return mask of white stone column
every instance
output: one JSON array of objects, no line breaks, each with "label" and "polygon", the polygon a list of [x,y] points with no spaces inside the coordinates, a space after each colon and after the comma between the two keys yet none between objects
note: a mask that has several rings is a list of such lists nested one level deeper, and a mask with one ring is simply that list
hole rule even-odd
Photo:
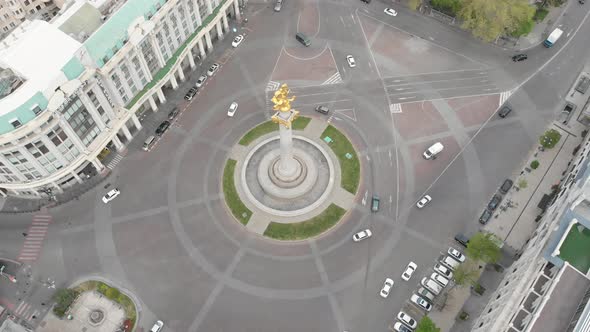
[{"label": "white stone column", "polygon": [[157,60],[160,67],[160,68],[164,67],[166,63],[162,54],[161,53],[160,49],[158,46],[157,41],[155,37],[155,33],[151,33],[149,37],[150,44],[152,48],[152,51],[155,55]]},{"label": "white stone column", "polygon": [[153,112],[157,112],[158,110],[157,104],[156,103],[153,97],[153,95],[148,98],[148,100],[150,105],[153,111]]},{"label": "white stone column", "polygon": [[174,71],[172,71],[169,79],[173,89],[176,90],[178,87],[178,83],[175,76]]},{"label": "white stone column", "polygon": [[114,109],[110,104],[103,92],[97,84],[94,84],[91,89],[97,98],[97,99],[111,121],[116,121],[117,117],[117,114],[116,114]]},{"label": "white stone column", "polygon": [[125,146],[121,141],[117,135],[115,134],[111,140],[114,143],[117,150],[117,151],[121,151],[125,150]]},{"label": "white stone column", "polygon": [[225,9],[223,12],[222,20],[224,29],[227,34],[229,31],[229,26],[227,18],[227,12]]},{"label": "white stone column", "polygon": [[[179,66],[178,70],[177,70],[179,77],[179,78],[181,81],[185,81],[185,75],[184,75],[182,66]],[[189,54],[190,56],[190,53]]]},{"label": "white stone column", "polygon": [[80,153],[88,153],[88,151],[86,147],[70,125],[69,124],[61,115],[59,118],[59,124],[62,129],[66,134],[72,141],[76,147],[80,150]]},{"label": "white stone column", "polygon": [[117,89],[114,85],[110,77],[105,77],[105,75],[101,74],[100,74],[104,87],[112,98],[115,105],[124,106],[125,106],[125,104],[122,99]]},{"label": "white stone column", "polygon": [[[126,76],[120,68],[118,65],[114,70],[115,72],[119,78],[119,80],[129,100],[131,100],[132,99],[134,95],[131,91],[131,89],[127,82]],[[117,93],[119,93],[118,89],[117,88]]]},{"label": "white stone column", "polygon": [[140,64],[145,75],[147,81],[149,82],[153,80],[153,77],[149,69],[149,67],[141,50],[142,49],[138,47],[134,47],[135,53],[137,54]]},{"label": "white stone column", "polygon": [[165,95],[164,94],[161,88],[160,88],[156,91],[161,104],[165,103],[166,101]]},{"label": "white stone column", "polygon": [[202,20],[199,5],[197,0],[193,0],[194,7],[196,12],[196,20],[198,24],[198,26],[202,25]]},{"label": "white stone column", "polygon": [[[203,38],[201,37],[198,41],[198,45],[201,58],[201,59],[205,59],[206,58],[206,54],[205,49],[203,42]],[[209,41],[210,43],[210,40]]]},{"label": "white stone column", "polygon": [[52,184],[58,193],[63,193],[63,189],[55,182],[50,183]]},{"label": "white stone column", "polygon": [[106,125],[103,121],[100,115],[96,109],[94,105],[85,92],[79,93],[79,97],[81,101],[91,116],[94,121],[102,132],[106,129]]},{"label": "white stone column", "polygon": [[211,39],[210,30],[206,31],[204,35],[205,35],[205,39],[208,51],[211,51],[213,47]]},{"label": "white stone column", "polygon": [[15,189],[8,189],[16,196],[20,196],[21,194],[20,192]]},{"label": "white stone column", "polygon": [[83,181],[80,177],[80,176],[77,175],[75,171],[71,171],[70,174],[76,179],[78,183],[83,183]]},{"label": "white stone column", "polygon": [[207,8],[208,14],[211,14],[213,11],[212,1],[210,0],[205,0],[205,1]]},{"label": "white stone column", "polygon": [[196,66],[193,55],[192,50],[189,49],[188,53],[187,57],[188,56],[189,63],[191,70],[195,70],[194,69]]},{"label": "white stone column", "polygon": [[[130,74],[134,83],[136,87],[140,90],[144,87],[138,73],[132,60],[131,59],[135,56],[132,50],[131,55],[125,62],[130,72]],[[141,62],[140,65],[140,70],[142,69],[141,66]],[[138,61],[139,63],[139,58]]]},{"label": "white stone column", "polygon": [[233,4],[234,6],[234,7],[235,18],[238,22],[241,21],[241,15],[239,7],[239,2],[238,0],[234,0]]},{"label": "white stone column", "polygon": [[297,170],[296,163],[293,157],[292,138],[292,129],[287,127],[283,125],[279,125],[280,139],[280,150],[279,173],[284,176],[287,177],[294,175]]},{"label": "white stone column", "polygon": [[93,165],[99,174],[105,170],[105,167],[98,158],[93,158],[91,161]]},{"label": "white stone column", "polygon": [[126,125],[127,124],[123,124],[121,128],[121,129],[123,132],[128,141],[131,141],[133,137],[130,132]]},{"label": "white stone column", "polygon": [[135,113],[133,114],[132,114],[131,118],[138,131],[142,129],[142,126],[138,118]]},{"label": "white stone column", "polygon": [[219,40],[223,40],[223,33],[222,29],[221,20],[218,20],[216,24],[217,36]]}]

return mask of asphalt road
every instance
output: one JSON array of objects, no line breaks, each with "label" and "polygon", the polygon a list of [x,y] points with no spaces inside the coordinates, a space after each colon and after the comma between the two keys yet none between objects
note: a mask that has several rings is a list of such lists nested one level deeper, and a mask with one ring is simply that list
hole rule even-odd
[{"label": "asphalt road", "polygon": [[[38,259],[31,263],[32,277],[45,289],[47,277],[56,281],[58,287],[98,274],[135,293],[142,300],[140,325],[147,329],[156,318],[165,321],[167,331],[385,331],[424,275],[429,275],[439,253],[446,250],[457,232],[475,233],[480,212],[503,179],[517,169],[559,107],[563,96],[589,56],[590,34],[573,32],[587,14],[586,7],[568,9],[562,20],[569,30],[552,50],[539,46],[527,51],[530,60],[517,64],[510,61],[511,51],[480,43],[454,28],[400,8],[396,18],[383,15],[384,4],[376,1],[369,5],[353,0],[310,2],[286,1],[280,14],[260,5],[251,4],[246,39],[238,49],[230,49],[231,37],[215,45],[215,51],[205,59],[201,70],[190,73],[181,88],[167,95],[168,102],[143,121],[145,129],[129,144],[129,152],[106,182],[121,189],[122,195],[107,206],[99,198],[108,190],[100,186],[79,199],[50,211],[53,220]],[[287,245],[270,242],[248,233],[228,215],[223,203],[219,180],[228,151],[247,130],[270,116],[267,87],[269,81],[288,82],[297,98],[293,105],[305,115],[317,117],[312,108],[323,103],[333,110],[328,119],[349,134],[362,158],[363,176],[355,206],[344,222],[330,233],[317,240]],[[30,227],[32,215],[2,215],[0,246],[2,257],[17,257],[23,246],[22,233]],[[176,104],[184,111],[158,143],[147,153],[140,150],[143,141]],[[190,104],[181,99],[190,84],[216,60],[223,64],[218,74],[209,80]],[[515,110],[508,119],[500,120],[492,115],[503,91]],[[444,142],[445,150],[437,160],[426,161],[420,156],[425,147],[437,140]],[[372,215],[362,200],[376,193],[383,198],[380,212]],[[314,44],[306,50],[293,39],[296,30],[311,34]],[[353,244],[351,234],[369,226],[375,235],[369,240]],[[411,259],[420,267],[408,283],[398,277]],[[378,296],[379,288],[389,275],[396,283],[387,300]],[[434,199],[426,209],[416,210],[413,203],[427,191]],[[236,118],[229,119],[224,115],[232,100],[240,104]],[[28,298],[32,306],[40,308],[45,294]],[[351,53],[357,60],[357,68],[349,68],[344,57]],[[590,30],[587,20],[580,31]]]}]

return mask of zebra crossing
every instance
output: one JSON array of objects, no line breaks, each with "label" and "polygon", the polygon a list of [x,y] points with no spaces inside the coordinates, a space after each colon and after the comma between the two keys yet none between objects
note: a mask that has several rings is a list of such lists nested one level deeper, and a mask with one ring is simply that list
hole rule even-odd
[{"label": "zebra crossing", "polygon": [[500,94],[499,106],[503,105],[506,100],[511,96],[512,92],[513,91],[505,91]]},{"label": "zebra crossing", "polygon": [[269,81],[267,84],[266,91],[275,91],[279,89],[281,83],[273,81]]},{"label": "zebra crossing", "polygon": [[396,103],[394,104],[390,104],[389,106],[391,114],[392,113],[402,113],[402,108],[400,103]]},{"label": "zebra crossing", "polygon": [[111,169],[109,170],[114,170],[114,169],[117,165],[123,158],[124,157],[117,153],[113,159],[108,163],[107,168]]},{"label": "zebra crossing", "polygon": [[23,262],[32,262],[36,261],[41,251],[45,237],[47,233],[49,225],[52,221],[51,215],[45,214],[37,214],[33,216],[33,220],[31,225],[28,229],[27,233],[24,233],[25,237],[25,241],[18,257],[18,261]]},{"label": "zebra crossing", "polygon": [[30,303],[24,302],[26,301],[21,301],[14,311],[14,315],[22,319],[29,321],[35,318],[39,317],[39,316],[41,312],[38,310],[34,310]]},{"label": "zebra crossing", "polygon": [[339,72],[337,72],[329,78],[324,82],[323,81],[322,85],[333,84],[341,83],[342,81],[342,79]]}]

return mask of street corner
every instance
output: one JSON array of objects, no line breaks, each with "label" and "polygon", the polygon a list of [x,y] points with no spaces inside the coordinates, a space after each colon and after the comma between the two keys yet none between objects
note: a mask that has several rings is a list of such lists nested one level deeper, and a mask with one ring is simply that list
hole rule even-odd
[{"label": "street corner", "polygon": [[319,8],[317,0],[307,0],[302,2],[302,7],[299,13],[297,24],[297,32],[303,33],[311,38],[315,37],[320,31],[320,15]]},{"label": "street corner", "polygon": [[304,48],[283,48],[271,77],[271,81],[280,82],[290,82],[290,85],[297,86],[297,82],[313,82],[310,84],[323,84],[336,83],[340,75],[330,49],[327,45],[323,50]]},{"label": "street corner", "polygon": [[464,127],[468,127],[480,125],[487,121],[497,109],[500,101],[500,94],[492,94],[494,95],[478,96],[454,98],[447,100],[447,104],[456,112],[456,114],[462,123]]},{"label": "street corner", "polygon": [[401,112],[399,113],[393,113],[394,125],[404,139],[410,139],[428,136],[450,130],[442,117],[432,103],[432,102],[427,101],[419,102],[400,104]]},{"label": "street corner", "polygon": [[[430,183],[436,179],[445,169],[460,151],[460,147],[456,139],[451,136],[446,136],[441,138],[423,142],[412,144],[409,149],[411,155],[415,178],[420,180],[422,182]],[[435,158],[428,160],[423,157],[423,152],[435,142],[439,142],[443,144],[444,148]]]}]

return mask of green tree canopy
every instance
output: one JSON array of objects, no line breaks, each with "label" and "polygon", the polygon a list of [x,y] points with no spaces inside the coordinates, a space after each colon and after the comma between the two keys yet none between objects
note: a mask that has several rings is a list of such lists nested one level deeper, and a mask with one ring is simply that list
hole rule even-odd
[{"label": "green tree canopy", "polygon": [[498,244],[498,240],[493,234],[489,233],[478,232],[472,236],[467,246],[466,252],[467,256],[476,261],[483,261],[487,263],[496,263],[501,257],[501,252],[500,248]]},{"label": "green tree canopy", "polygon": [[454,271],[453,278],[456,285],[461,286],[470,285],[474,285],[479,277],[479,273],[476,265],[475,265],[469,261],[463,264],[462,264]]},{"label": "green tree canopy", "polygon": [[504,34],[511,34],[522,27],[524,22],[531,21],[536,9],[530,5],[527,0],[462,0],[461,8],[459,11],[459,16],[463,21],[463,28],[471,30],[474,36],[489,42]]},{"label": "green tree canopy", "polygon": [[450,14],[456,15],[459,11],[461,9],[462,1],[463,0],[431,0],[431,5],[437,10]]},{"label": "green tree canopy", "polygon": [[424,316],[420,321],[415,331],[416,332],[440,332],[440,330],[428,316]]}]

